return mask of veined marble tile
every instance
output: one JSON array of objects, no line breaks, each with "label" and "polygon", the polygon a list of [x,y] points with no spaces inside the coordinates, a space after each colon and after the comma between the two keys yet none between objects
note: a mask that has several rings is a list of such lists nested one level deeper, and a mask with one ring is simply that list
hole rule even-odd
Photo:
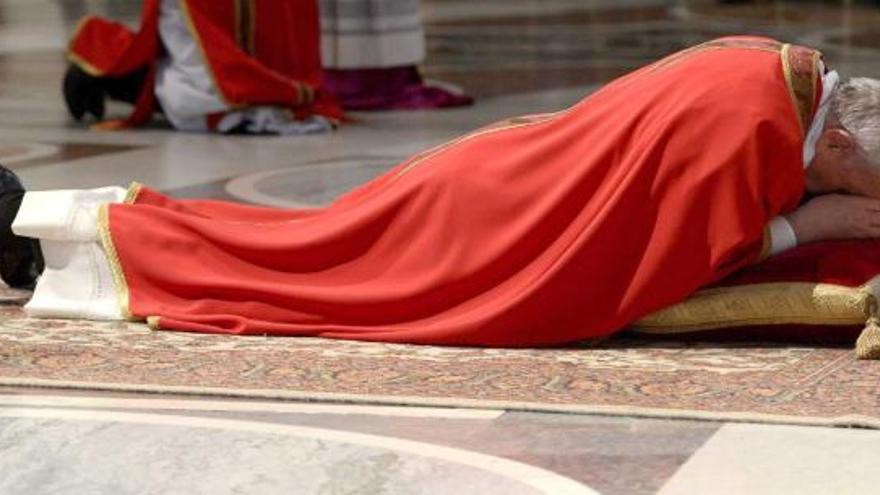
[{"label": "veined marble tile", "polygon": [[880,486],[880,431],[852,430],[806,427],[738,424],[728,424],[723,427],[698,450],[659,491],[660,495],[682,495],[703,494],[724,495],[773,495],[780,494],[817,495],[874,495]]},{"label": "veined marble tile", "polygon": [[295,493],[304,495],[337,493],[402,494],[550,494],[591,495],[597,492],[579,483],[540,468],[474,452],[387,437],[316,428],[276,425],[241,421],[93,411],[37,410],[0,410],[0,493],[107,494],[174,494]]}]

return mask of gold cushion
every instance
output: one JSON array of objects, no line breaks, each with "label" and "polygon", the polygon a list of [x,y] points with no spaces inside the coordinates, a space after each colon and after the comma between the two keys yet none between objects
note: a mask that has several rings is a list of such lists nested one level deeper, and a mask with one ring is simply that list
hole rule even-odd
[{"label": "gold cushion", "polygon": [[824,283],[790,282],[763,283],[704,289],[699,291],[685,301],[649,315],[632,326],[633,331],[649,334],[667,334],[688,333],[734,327],[794,324],[823,325],[861,325],[873,314],[876,289],[880,289],[880,277],[876,277],[862,286],[852,287]]}]

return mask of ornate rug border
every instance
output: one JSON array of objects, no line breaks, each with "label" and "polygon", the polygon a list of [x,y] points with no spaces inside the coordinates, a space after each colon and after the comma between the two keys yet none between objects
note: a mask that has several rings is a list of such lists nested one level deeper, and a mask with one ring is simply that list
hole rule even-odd
[{"label": "ornate rug border", "polygon": [[90,391],[140,393],[250,399],[263,399],[321,403],[448,408],[484,409],[519,412],[559,413],[652,419],[687,420],[805,426],[880,429],[880,417],[861,415],[844,415],[833,417],[780,415],[748,412],[721,412],[628,406],[569,404],[550,404],[534,402],[487,400],[444,397],[397,396],[295,391],[264,389],[230,389],[215,387],[204,387],[71,381],[0,377],[0,386]]}]

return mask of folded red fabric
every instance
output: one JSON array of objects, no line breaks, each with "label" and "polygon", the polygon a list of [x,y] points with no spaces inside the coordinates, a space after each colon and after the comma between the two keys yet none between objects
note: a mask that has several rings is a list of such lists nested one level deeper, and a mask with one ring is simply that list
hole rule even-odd
[{"label": "folded red fabric", "polygon": [[779,282],[810,282],[834,284],[855,287],[863,284],[880,273],[880,240],[849,240],[845,241],[831,241],[804,245],[772,257],[733,274],[718,282],[715,286],[731,286],[756,283]]}]

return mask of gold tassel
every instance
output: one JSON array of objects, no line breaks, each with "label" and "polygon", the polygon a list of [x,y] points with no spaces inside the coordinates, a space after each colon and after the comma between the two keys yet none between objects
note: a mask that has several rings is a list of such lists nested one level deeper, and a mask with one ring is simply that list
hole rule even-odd
[{"label": "gold tassel", "polygon": [[880,322],[876,316],[872,316],[868,320],[865,328],[860,335],[856,343],[856,352],[858,359],[869,360],[873,360],[880,359]]}]

